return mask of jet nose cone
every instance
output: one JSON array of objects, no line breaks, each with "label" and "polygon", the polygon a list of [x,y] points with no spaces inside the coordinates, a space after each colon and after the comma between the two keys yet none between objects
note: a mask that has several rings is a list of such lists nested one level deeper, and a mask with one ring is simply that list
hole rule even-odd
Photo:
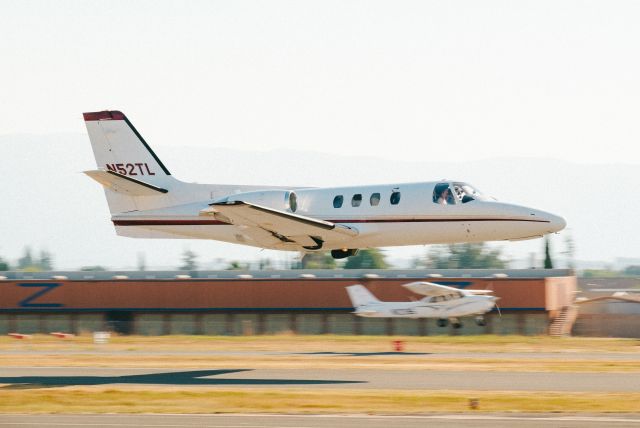
[{"label": "jet nose cone", "polygon": [[550,214],[549,216],[549,220],[550,232],[557,232],[563,230],[566,226],[566,221],[563,217]]},{"label": "jet nose cone", "polygon": [[537,220],[543,222],[539,223],[540,227],[540,231],[542,234],[553,233],[558,232],[562,230],[566,227],[566,220],[562,217],[548,212],[536,210],[531,210],[530,215]]}]

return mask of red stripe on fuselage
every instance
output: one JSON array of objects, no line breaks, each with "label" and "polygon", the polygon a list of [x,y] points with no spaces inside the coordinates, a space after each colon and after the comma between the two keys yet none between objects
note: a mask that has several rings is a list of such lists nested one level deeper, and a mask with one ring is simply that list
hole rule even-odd
[{"label": "red stripe on fuselage", "polygon": [[185,225],[229,225],[231,224],[216,220],[112,220],[115,226],[141,226],[158,225],[162,226]]},{"label": "red stripe on fuselage", "polygon": [[[464,218],[460,219],[369,219],[347,220],[325,220],[335,224],[372,223],[416,223],[423,222],[427,223],[432,222],[475,222],[498,221],[538,222],[539,223],[549,223],[548,220],[525,219],[483,218]],[[135,220],[112,220],[115,226],[154,226],[197,225],[229,225],[231,224],[216,220],[143,220],[145,219]]]}]

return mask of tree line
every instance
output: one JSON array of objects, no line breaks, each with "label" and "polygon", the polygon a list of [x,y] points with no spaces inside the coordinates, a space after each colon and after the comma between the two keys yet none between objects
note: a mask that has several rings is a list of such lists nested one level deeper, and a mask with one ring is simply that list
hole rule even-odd
[{"label": "tree line", "polygon": [[46,250],[40,250],[36,255],[30,247],[25,247],[23,254],[17,261],[15,265],[11,265],[8,261],[0,256],[0,271],[16,270],[30,272],[50,271],[53,270],[53,258],[51,253]]}]

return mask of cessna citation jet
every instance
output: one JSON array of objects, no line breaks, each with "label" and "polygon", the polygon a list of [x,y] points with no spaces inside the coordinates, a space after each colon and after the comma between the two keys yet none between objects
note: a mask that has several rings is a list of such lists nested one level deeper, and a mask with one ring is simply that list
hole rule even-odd
[{"label": "cessna citation jet", "polygon": [[437,325],[444,328],[451,321],[452,327],[457,328],[463,327],[458,317],[471,316],[476,315],[475,321],[477,325],[482,326],[486,325],[483,315],[493,309],[498,298],[491,295],[492,290],[464,290],[442,285],[426,282],[414,282],[402,285],[414,293],[427,296],[418,301],[396,302],[383,302],[379,300],[362,285],[355,285],[346,287],[350,299],[355,310],[354,314],[362,317],[395,318],[438,318]]},{"label": "cessna citation jet", "polygon": [[174,178],[126,116],[120,111],[102,111],[83,114],[98,169],[84,172],[104,187],[112,221],[118,235],[137,238],[211,239],[277,250],[307,252],[330,250],[333,258],[343,258],[354,255],[359,248],[448,243],[528,239],[559,231],[565,227],[565,219],[549,213],[521,206],[499,202],[485,196],[470,184],[454,181],[390,184],[327,188],[259,186],[185,183]]}]

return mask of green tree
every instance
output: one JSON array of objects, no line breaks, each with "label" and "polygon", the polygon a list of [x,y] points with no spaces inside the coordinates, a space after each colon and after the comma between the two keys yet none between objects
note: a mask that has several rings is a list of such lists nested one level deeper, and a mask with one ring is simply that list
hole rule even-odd
[{"label": "green tree", "polygon": [[20,270],[24,270],[33,266],[34,262],[31,248],[27,246],[24,250],[24,253],[22,257],[18,259],[18,269]]},{"label": "green tree", "polygon": [[198,269],[197,260],[196,262],[197,257],[196,253],[190,250],[185,250],[183,253],[182,260],[183,264],[179,268],[179,270],[188,271],[193,271]]},{"label": "green tree", "polygon": [[330,254],[326,253],[318,252],[308,253],[303,256],[300,262],[296,267],[298,269],[336,269],[336,261]]},{"label": "green tree", "polygon": [[507,268],[507,262],[501,258],[501,249],[489,249],[483,241],[479,243],[470,243],[443,245],[434,246],[428,251],[426,267],[434,269],[502,269]]},{"label": "green tree", "polygon": [[566,258],[567,262],[567,266],[570,270],[575,268],[575,243],[571,234],[568,231],[565,235],[565,248],[562,254],[564,254]]},{"label": "green tree", "polygon": [[553,262],[551,256],[550,245],[550,241],[548,235],[545,239],[545,254],[544,265],[544,269],[553,269]]},{"label": "green tree", "polygon": [[225,270],[248,270],[248,266],[239,262],[240,261],[231,261],[227,267],[226,266]]},{"label": "green tree", "polygon": [[0,271],[6,271],[10,270],[10,266],[8,262],[6,261],[1,257],[0,258]]},{"label": "green tree", "polygon": [[45,271],[49,271],[53,270],[51,253],[45,250],[41,250],[40,253],[39,259],[36,264],[40,267],[41,270]]},{"label": "green tree", "polygon": [[345,269],[384,269],[388,268],[388,264],[382,251],[376,248],[369,249],[360,250],[355,256],[350,256],[344,266]]},{"label": "green tree", "polygon": [[259,260],[259,262],[258,266],[259,270],[272,270],[273,266],[271,259],[267,258],[263,258]]},{"label": "green tree", "polygon": [[623,271],[625,275],[632,276],[640,276],[640,265],[630,265],[632,266],[627,266]]}]

